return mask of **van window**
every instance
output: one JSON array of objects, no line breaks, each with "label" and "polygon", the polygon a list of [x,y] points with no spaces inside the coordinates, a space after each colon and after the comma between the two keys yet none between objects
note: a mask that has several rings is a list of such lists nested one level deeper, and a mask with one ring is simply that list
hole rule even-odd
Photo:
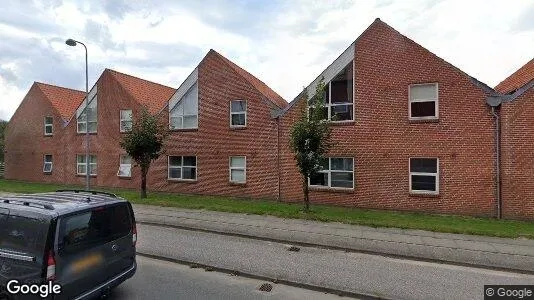
[{"label": "van window", "polygon": [[124,204],[97,208],[96,209],[67,217],[61,221],[59,237],[60,247],[67,252],[76,252],[96,246],[101,245],[128,235],[132,227],[128,206]]},{"label": "van window", "polygon": [[44,250],[46,241],[46,235],[49,225],[48,221],[25,217],[0,213],[0,249],[24,253],[40,253]]}]

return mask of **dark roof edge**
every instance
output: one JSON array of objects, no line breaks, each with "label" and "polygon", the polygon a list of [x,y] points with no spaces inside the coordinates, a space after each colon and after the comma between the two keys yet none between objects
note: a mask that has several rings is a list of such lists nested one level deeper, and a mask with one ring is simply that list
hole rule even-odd
[{"label": "dark roof edge", "polygon": [[534,79],[529,82],[521,87],[511,94],[505,95],[501,98],[503,102],[511,102],[518,98],[519,97],[529,89],[534,87]]}]

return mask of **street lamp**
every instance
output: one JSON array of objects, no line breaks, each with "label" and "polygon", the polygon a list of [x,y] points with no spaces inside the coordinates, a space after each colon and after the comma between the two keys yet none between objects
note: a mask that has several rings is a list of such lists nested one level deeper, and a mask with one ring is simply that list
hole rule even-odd
[{"label": "street lamp", "polygon": [[90,174],[89,165],[90,167],[89,158],[89,144],[90,138],[89,140],[88,120],[89,116],[88,115],[88,108],[89,104],[88,93],[89,93],[88,88],[88,54],[86,45],[82,42],[71,39],[66,39],[65,43],[70,46],[75,46],[80,43],[85,49],[85,61],[86,93],[86,103],[85,107],[86,125],[86,135],[85,133],[86,144],[86,190],[90,190]]}]

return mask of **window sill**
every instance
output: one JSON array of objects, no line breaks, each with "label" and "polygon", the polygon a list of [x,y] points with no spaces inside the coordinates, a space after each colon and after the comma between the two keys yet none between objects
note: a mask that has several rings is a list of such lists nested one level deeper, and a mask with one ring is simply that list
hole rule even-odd
[{"label": "window sill", "polygon": [[53,134],[45,134],[42,136],[47,137],[53,137]]},{"label": "window sill", "polygon": [[[86,135],[86,133],[84,132],[77,132],[77,135]],[[97,135],[97,132],[89,132],[89,135]]]},{"label": "window sill", "polygon": [[431,198],[436,198],[440,197],[440,195],[439,193],[425,192],[410,192],[409,195],[410,197],[414,197]]},{"label": "window sill", "polygon": [[43,174],[46,175],[52,175],[52,171],[43,171]]},{"label": "window sill", "polygon": [[[86,177],[86,175],[84,174],[76,174],[76,177]],[[88,177],[95,178],[98,176],[96,175],[91,175]]]},{"label": "window sill", "polygon": [[231,182],[230,180],[229,185],[236,186],[246,186],[246,182]]},{"label": "window sill", "polygon": [[347,126],[354,125],[355,121],[353,120],[348,120],[344,121],[332,121],[329,123],[333,126]]},{"label": "window sill", "polygon": [[172,132],[191,132],[198,131],[198,128],[178,128],[174,129],[168,129]]},{"label": "window sill", "polygon": [[167,180],[170,182],[183,183],[197,183],[198,181],[199,180],[185,179],[172,179],[168,178]]},{"label": "window sill", "polygon": [[328,192],[339,193],[354,193],[354,189],[352,188],[345,188],[329,187],[311,186],[309,186],[309,190],[312,191]]},{"label": "window sill", "polygon": [[230,130],[243,130],[248,128],[245,126],[230,126]]},{"label": "window sill", "polygon": [[131,176],[122,176],[118,175],[117,177],[120,179],[129,180],[131,180]]},{"label": "window sill", "polygon": [[418,123],[437,123],[439,122],[439,118],[420,119],[413,119],[409,118],[409,123],[417,124]]}]

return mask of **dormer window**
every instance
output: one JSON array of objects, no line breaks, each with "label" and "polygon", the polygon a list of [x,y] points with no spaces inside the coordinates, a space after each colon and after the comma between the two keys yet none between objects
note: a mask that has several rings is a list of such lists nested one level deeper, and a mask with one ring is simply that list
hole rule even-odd
[{"label": "dormer window", "polygon": [[247,102],[244,100],[233,100],[230,104],[230,127],[246,127],[247,121]]},{"label": "dormer window", "polygon": [[439,118],[438,101],[438,83],[431,83],[429,84],[416,84],[410,85],[409,90],[409,120],[436,120]]}]

